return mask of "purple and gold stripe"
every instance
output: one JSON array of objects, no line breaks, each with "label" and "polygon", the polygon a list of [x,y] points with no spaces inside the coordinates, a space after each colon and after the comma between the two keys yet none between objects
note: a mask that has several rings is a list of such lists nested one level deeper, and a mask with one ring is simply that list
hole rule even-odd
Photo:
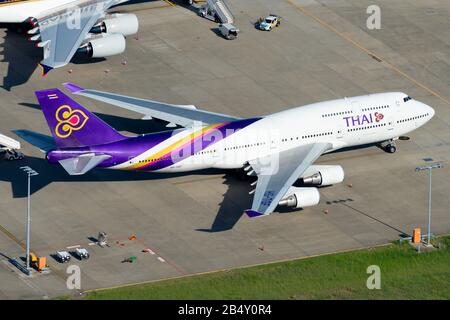
[{"label": "purple and gold stripe", "polygon": [[[246,127],[260,119],[261,118],[254,118],[231,122],[214,124],[203,128],[194,132],[170,145],[158,152],[132,165],[128,166],[123,169],[130,170],[158,170],[168,167],[189,157],[197,153],[218,142],[241,129]],[[183,154],[179,153],[183,150]]]}]

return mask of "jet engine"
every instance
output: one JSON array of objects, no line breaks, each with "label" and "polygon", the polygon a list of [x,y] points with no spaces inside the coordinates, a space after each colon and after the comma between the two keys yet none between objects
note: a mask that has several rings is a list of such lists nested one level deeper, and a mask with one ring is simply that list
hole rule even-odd
[{"label": "jet engine", "polygon": [[303,175],[301,179],[304,184],[307,185],[325,186],[340,183],[344,180],[344,171],[342,167],[338,165],[313,165],[308,168]]},{"label": "jet engine", "polygon": [[301,208],[310,206],[314,206],[318,204],[320,200],[320,194],[317,188],[313,187],[304,188],[300,187],[291,187],[286,194],[285,198],[282,199],[279,203],[280,206],[286,206],[290,207]]},{"label": "jet engine", "polygon": [[85,54],[92,58],[99,58],[106,57],[123,53],[126,47],[126,42],[124,36],[121,34],[109,34],[102,37],[92,39],[85,45],[84,45],[78,49],[78,53]]},{"label": "jet engine", "polygon": [[91,29],[90,33],[98,34],[101,33],[113,34],[117,33],[126,36],[132,35],[137,33],[139,28],[139,22],[137,16],[134,14],[114,14],[102,21]]}]

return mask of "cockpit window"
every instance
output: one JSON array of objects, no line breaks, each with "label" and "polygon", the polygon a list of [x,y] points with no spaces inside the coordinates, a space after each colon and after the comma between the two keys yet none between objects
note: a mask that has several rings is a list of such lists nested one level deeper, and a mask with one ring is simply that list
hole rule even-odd
[{"label": "cockpit window", "polygon": [[412,99],[410,96],[405,97],[404,100],[403,98],[404,102],[406,102]]}]

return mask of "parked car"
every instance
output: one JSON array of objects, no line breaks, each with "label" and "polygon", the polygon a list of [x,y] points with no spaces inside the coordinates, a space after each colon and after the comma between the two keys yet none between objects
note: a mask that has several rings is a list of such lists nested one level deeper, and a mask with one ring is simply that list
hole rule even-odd
[{"label": "parked car", "polygon": [[71,258],[70,254],[66,251],[57,251],[56,253],[57,259],[58,257],[59,262],[64,263],[69,262]]},{"label": "parked car", "polygon": [[280,25],[281,21],[281,17],[274,15],[270,14],[272,15],[270,15],[263,19],[260,19],[259,22],[258,28],[261,30],[267,31],[271,31],[274,27],[278,27]]},{"label": "parked car", "polygon": [[76,248],[74,252],[74,253],[78,258],[79,260],[88,259],[89,259],[90,256],[88,251],[84,248]]}]

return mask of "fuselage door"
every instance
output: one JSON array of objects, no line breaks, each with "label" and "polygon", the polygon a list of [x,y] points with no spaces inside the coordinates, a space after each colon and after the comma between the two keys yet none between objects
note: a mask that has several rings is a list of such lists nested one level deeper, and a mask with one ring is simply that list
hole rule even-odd
[{"label": "fuselage door", "polygon": [[336,133],[336,138],[338,139],[342,139],[344,136],[344,130],[346,130],[342,124],[340,124],[337,126]]},{"label": "fuselage door", "polygon": [[388,130],[393,130],[394,128],[394,123],[395,121],[393,116],[391,116],[387,119],[388,121]]}]

